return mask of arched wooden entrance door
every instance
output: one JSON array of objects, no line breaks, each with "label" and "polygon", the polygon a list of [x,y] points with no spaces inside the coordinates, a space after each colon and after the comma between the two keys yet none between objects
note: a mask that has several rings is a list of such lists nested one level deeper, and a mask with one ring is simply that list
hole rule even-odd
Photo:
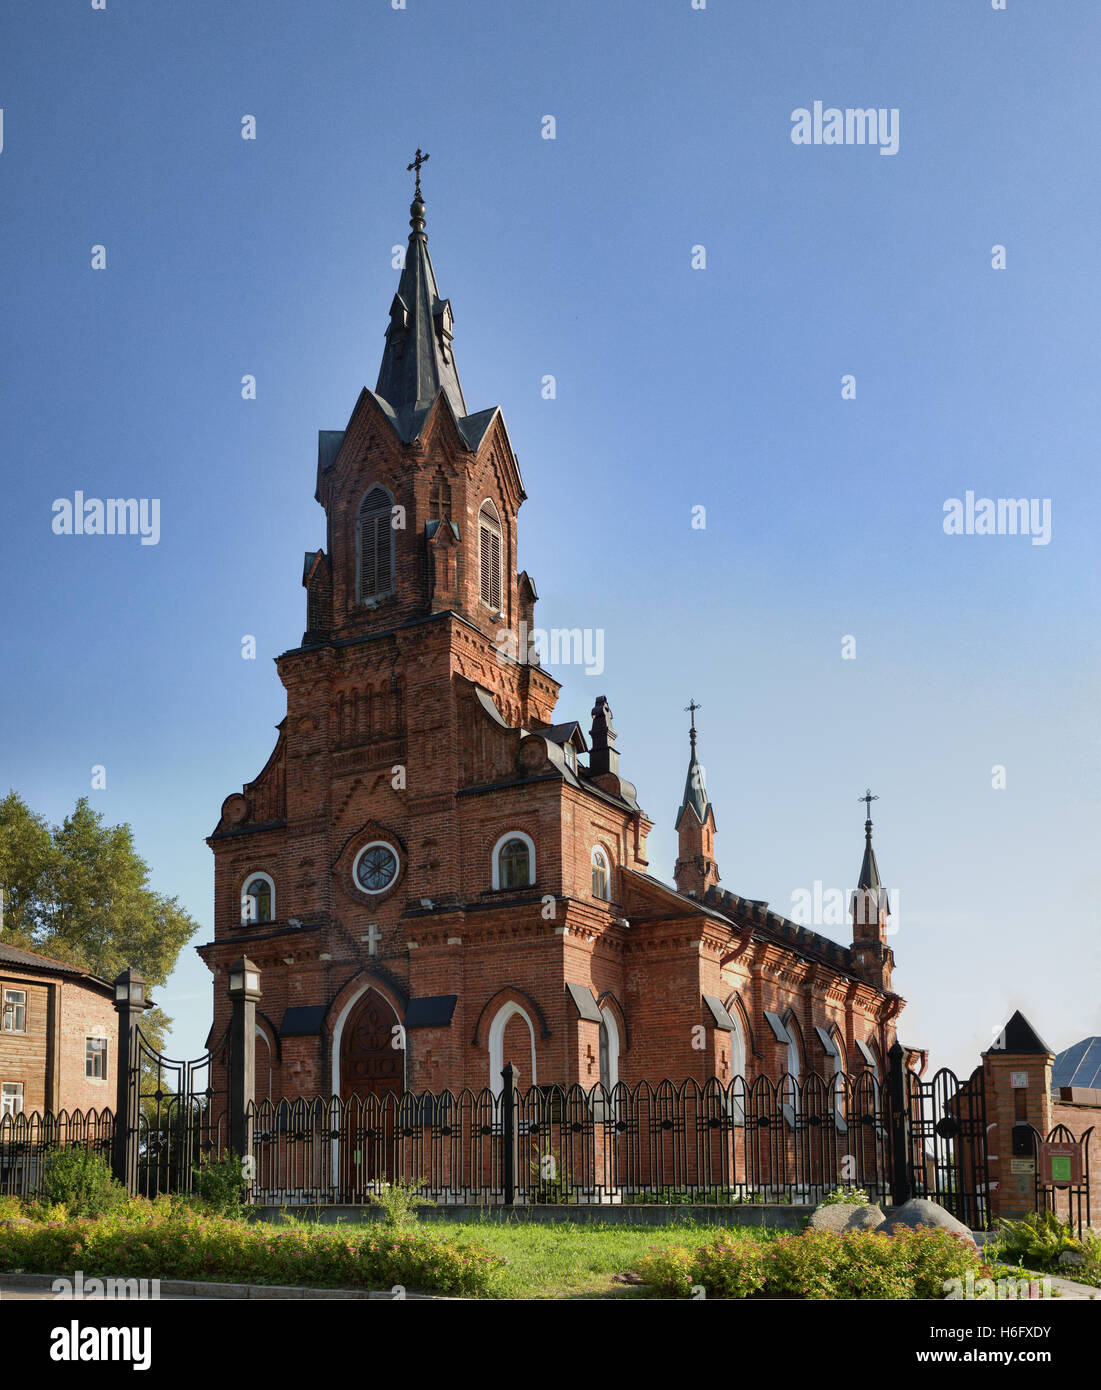
[{"label": "arched wooden entrance door", "polygon": [[342,1033],[340,1055],[340,1099],[361,1102],[348,1107],[342,1167],[345,1191],[352,1195],[371,1183],[391,1177],[394,1167],[393,1145],[395,1141],[397,1099],[404,1087],[404,1047],[393,1045],[403,1041],[395,1011],[377,991],[369,988],[354,1008]]}]

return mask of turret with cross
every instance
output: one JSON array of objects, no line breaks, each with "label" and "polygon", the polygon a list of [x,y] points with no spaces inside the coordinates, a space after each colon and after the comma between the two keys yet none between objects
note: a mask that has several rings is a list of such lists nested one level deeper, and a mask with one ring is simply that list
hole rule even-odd
[{"label": "turret with cross", "polygon": [[708,798],[704,769],[697,757],[697,733],[695,714],[703,707],[693,697],[684,709],[690,716],[690,757],[684,792],[675,823],[678,836],[678,859],[673,873],[679,890],[687,895],[701,897],[718,884],[719,875],[714,855],[715,816]]},{"label": "turret with cross", "polygon": [[882,881],[872,842],[871,804],[880,798],[869,789],[857,799],[865,804],[865,847],[857,886],[853,896],[854,949],[858,947],[871,948],[871,953],[866,948],[863,956],[858,950],[858,963],[879,973],[878,983],[883,987],[888,987],[892,954],[886,946],[887,920],[890,910],[887,893]]}]

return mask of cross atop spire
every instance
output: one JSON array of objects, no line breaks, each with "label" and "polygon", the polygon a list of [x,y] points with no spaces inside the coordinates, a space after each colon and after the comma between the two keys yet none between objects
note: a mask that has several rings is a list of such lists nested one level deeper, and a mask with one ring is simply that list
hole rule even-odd
[{"label": "cross atop spire", "polygon": [[695,749],[696,739],[696,732],[694,720],[694,716],[696,711],[703,707],[692,698],[689,705],[685,707],[685,712],[689,712],[691,720],[690,735],[691,748]]},{"label": "cross atop spire", "polygon": [[416,199],[421,199],[420,171],[422,166],[430,157],[427,153],[423,153],[418,146],[415,156],[414,161],[407,166],[407,171],[415,171],[416,175],[415,195]]},{"label": "cross atop spire", "polygon": [[867,807],[866,820],[870,822],[870,807],[872,801],[879,799],[877,795],[871,794],[870,789],[866,789],[865,794],[857,799],[865,802]]}]

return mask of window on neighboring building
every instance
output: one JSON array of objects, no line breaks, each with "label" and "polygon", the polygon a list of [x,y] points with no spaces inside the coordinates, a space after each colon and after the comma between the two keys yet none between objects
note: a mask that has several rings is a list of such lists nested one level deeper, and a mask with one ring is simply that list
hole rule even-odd
[{"label": "window on neighboring building", "polygon": [[496,889],[515,889],[530,886],[534,880],[534,845],[528,836],[516,833],[502,838],[495,850],[493,884]]},{"label": "window on neighboring building", "polygon": [[0,1117],[17,1115],[23,1113],[23,1083],[14,1083],[7,1082],[0,1084]]},{"label": "window on neighboring building", "polygon": [[274,884],[271,878],[265,874],[256,874],[248,880],[242,894],[242,907],[241,916],[242,924],[266,923],[274,920],[275,897]]},{"label": "window on neighboring building", "polygon": [[106,1038],[87,1037],[85,1061],[86,1077],[96,1079],[107,1079],[107,1042]]},{"label": "window on neighboring building", "polygon": [[26,1009],[27,991],[17,989],[5,989],[3,996],[3,1031],[22,1033],[26,1031]]},{"label": "window on neighboring building", "polygon": [[501,611],[502,593],[502,529],[497,511],[492,502],[488,500],[480,508],[479,524],[480,600],[495,612]]},{"label": "window on neighboring building", "polygon": [[393,560],[392,497],[388,490],[377,484],[369,490],[361,503],[357,520],[357,594],[360,602],[367,602],[390,593],[394,587]]},{"label": "window on neighboring building", "polygon": [[591,854],[592,874],[592,892],[594,897],[606,901],[610,900],[611,895],[610,886],[610,870],[607,854],[599,847],[594,847]]}]

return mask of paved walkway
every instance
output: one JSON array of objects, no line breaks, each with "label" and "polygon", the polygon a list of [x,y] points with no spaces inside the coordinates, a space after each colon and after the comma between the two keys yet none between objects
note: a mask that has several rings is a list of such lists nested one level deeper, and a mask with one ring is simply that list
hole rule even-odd
[{"label": "paved walkway", "polygon": [[[438,1300],[444,1296],[388,1291],[373,1291],[362,1289],[315,1289],[298,1287],[238,1284],[203,1281],[165,1280],[160,1283],[160,1300],[179,1299],[286,1300],[378,1300],[393,1301],[398,1297],[411,1301]],[[0,1303],[12,1300],[54,1300],[53,1280],[60,1276],[9,1273],[0,1275]],[[87,1299],[96,1302],[107,1300]]]}]

